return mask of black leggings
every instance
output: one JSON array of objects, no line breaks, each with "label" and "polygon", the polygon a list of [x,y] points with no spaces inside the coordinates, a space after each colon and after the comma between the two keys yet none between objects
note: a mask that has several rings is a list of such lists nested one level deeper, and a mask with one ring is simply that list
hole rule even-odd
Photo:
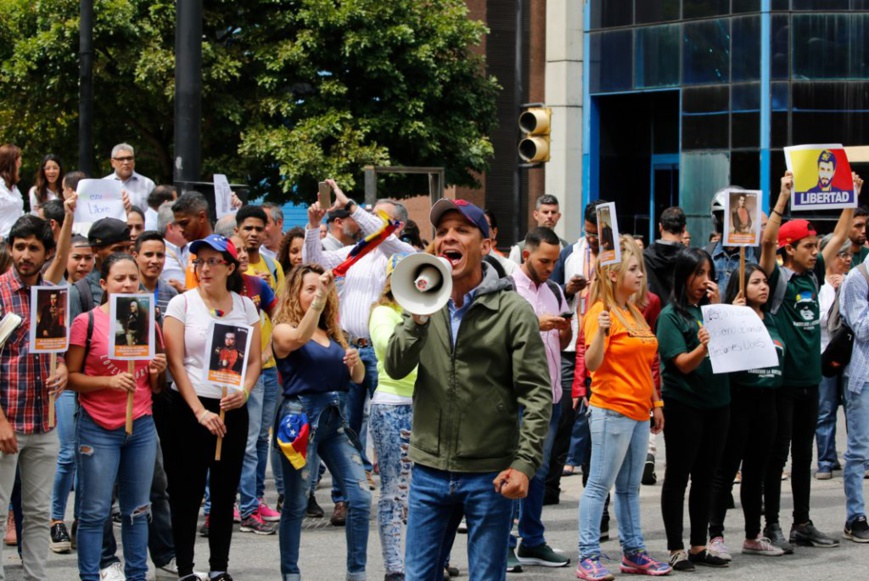
[{"label": "black leggings", "polygon": [[776,389],[769,389],[744,387],[733,385],[731,389],[731,410],[728,437],[720,463],[714,474],[712,486],[712,499],[709,522],[709,538],[723,536],[725,515],[731,499],[731,493],[734,477],[742,464],[740,495],[745,521],[745,539],[755,540],[760,534],[763,484],[767,468],[774,444],[776,431]]},{"label": "black leggings", "polygon": [[776,391],[777,429],[773,451],[768,468],[764,486],[765,514],[767,524],[779,524],[779,518],[781,499],[781,475],[787,461],[789,450],[792,458],[791,482],[793,499],[793,524],[804,524],[810,520],[811,467],[813,455],[813,446],[817,424],[819,404],[818,386],[808,387],[783,386]]},{"label": "black leggings", "polygon": [[[191,409],[180,394],[172,391],[172,396],[168,437],[162,444],[167,475],[177,564],[180,577],[192,574],[194,566],[194,549],[199,511],[204,494],[207,475],[210,469],[211,512],[209,522],[210,571],[227,571],[233,524],[233,507],[240,478],[248,431],[248,414],[246,406],[226,413],[224,422],[227,430],[223,441],[220,461],[215,461],[216,437],[199,424]],[[219,414],[219,399],[200,398],[201,403],[211,412]]]},{"label": "black leggings", "polygon": [[665,400],[664,414],[665,418],[666,470],[662,488],[661,505],[669,551],[683,550],[683,520],[685,491],[690,477],[692,483],[689,498],[690,546],[705,546],[710,507],[712,478],[725,444],[729,421],[729,406],[710,409],[697,409],[670,399]]}]

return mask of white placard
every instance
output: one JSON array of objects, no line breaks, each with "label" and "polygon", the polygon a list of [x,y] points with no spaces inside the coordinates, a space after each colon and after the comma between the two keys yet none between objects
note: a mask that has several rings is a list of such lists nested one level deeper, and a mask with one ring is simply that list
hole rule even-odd
[{"label": "white placard", "polygon": [[214,174],[213,183],[214,181],[215,205],[216,217],[219,219],[228,214],[234,214],[237,210],[232,207],[232,192],[226,175],[222,174]]},{"label": "white placard", "polygon": [[761,224],[760,203],[762,192],[753,190],[730,190],[725,193],[724,226],[724,239],[721,245],[728,247],[747,246],[751,247],[758,246],[760,242]]},{"label": "white placard", "polygon": [[253,326],[223,323],[212,319],[206,338],[206,366],[203,373],[203,380],[211,384],[236,390],[243,390],[253,331]]},{"label": "white placard", "polygon": [[75,211],[74,220],[76,224],[90,224],[102,218],[115,218],[126,222],[126,214],[122,197],[122,184],[119,180],[111,179],[82,179],[77,187],[78,198]]},{"label": "white placard", "polygon": [[710,335],[708,350],[713,370],[716,374],[779,366],[779,362],[773,341],[761,318],[750,307],[724,304],[701,306],[705,326]]},{"label": "white placard", "polygon": [[614,202],[602,203],[596,207],[599,245],[599,253],[598,262],[601,267],[621,262],[620,237],[620,233],[617,220],[616,208]]}]

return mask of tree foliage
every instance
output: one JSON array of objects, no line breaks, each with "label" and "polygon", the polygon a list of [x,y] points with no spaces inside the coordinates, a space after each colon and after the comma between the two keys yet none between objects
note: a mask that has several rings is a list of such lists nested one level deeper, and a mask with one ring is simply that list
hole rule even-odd
[{"label": "tree foliage", "polygon": [[[202,176],[222,173],[276,199],[299,199],[325,177],[334,177],[351,188],[361,189],[363,165],[445,166],[449,184],[475,185],[474,173],[484,171],[493,151],[488,136],[496,119],[497,81],[485,75],[485,63],[474,51],[486,31],[481,23],[470,20],[463,0],[208,0],[203,15]],[[109,151],[116,142],[128,141],[137,147],[137,170],[162,182],[172,181],[175,3],[169,0],[95,0],[94,63],[94,157],[103,173],[109,173]],[[79,0],[3,0],[0,11],[0,139],[17,143],[25,152],[25,168],[35,169],[44,152],[60,153],[72,168],[77,163],[78,105]]]}]

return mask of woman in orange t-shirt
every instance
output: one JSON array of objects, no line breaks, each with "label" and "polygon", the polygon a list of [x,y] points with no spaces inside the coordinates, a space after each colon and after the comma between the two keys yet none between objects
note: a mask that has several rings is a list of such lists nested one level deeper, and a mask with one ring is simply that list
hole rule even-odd
[{"label": "woman in orange t-shirt", "polygon": [[663,575],[670,571],[669,565],[652,559],[646,551],[639,520],[639,491],[650,431],[649,410],[654,410],[652,432],[660,432],[664,421],[659,397],[655,390],[651,370],[657,351],[657,340],[634,301],[643,286],[642,254],[631,237],[620,236],[621,262],[607,266],[595,265],[596,275],[590,296],[591,307],[584,317],[584,334],[586,341],[585,362],[591,374],[590,427],[592,446],[589,478],[582,497],[579,516],[580,550],[577,578],[593,581],[613,579],[612,575],[600,561],[600,524],[606,496],[614,484],[617,489],[615,507],[623,556],[620,566],[621,572]]}]

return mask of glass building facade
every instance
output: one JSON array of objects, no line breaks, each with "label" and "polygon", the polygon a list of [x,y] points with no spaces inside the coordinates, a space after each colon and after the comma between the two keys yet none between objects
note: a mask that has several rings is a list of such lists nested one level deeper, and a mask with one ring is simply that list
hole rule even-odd
[{"label": "glass building facade", "polygon": [[649,235],[663,208],[680,204],[688,214],[693,246],[702,246],[711,230],[708,210],[715,190],[731,184],[763,191],[765,200],[778,193],[780,177],[786,169],[782,147],[806,143],[842,143],[847,146],[869,145],[869,0],[588,0],[585,13],[584,130],[583,137],[584,197],[617,201],[621,230]]}]

